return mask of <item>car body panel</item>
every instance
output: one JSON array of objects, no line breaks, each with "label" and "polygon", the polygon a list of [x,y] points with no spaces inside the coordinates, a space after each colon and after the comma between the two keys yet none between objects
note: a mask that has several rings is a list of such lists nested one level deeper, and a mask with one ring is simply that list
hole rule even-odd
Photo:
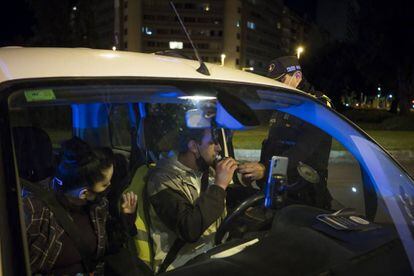
[{"label": "car body panel", "polygon": [[219,80],[254,83],[281,87],[292,89],[287,86],[277,81],[244,71],[231,69],[217,65],[206,63],[211,75],[207,76],[197,72],[196,70],[199,66],[198,61],[152,54],[147,54],[127,52],[103,50],[96,50],[84,48],[74,48],[70,49],[58,48],[25,48],[5,47],[0,49],[0,83],[11,80],[23,79],[69,77],[150,77],[174,79],[186,78],[185,79]]}]

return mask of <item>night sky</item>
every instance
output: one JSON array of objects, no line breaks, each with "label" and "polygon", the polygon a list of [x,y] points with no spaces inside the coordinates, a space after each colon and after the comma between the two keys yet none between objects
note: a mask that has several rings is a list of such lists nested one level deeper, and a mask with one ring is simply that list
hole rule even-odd
[{"label": "night sky", "polygon": [[309,19],[313,21],[315,21],[317,0],[285,0],[284,3],[291,9],[297,13],[301,16]]},{"label": "night sky", "polygon": [[15,0],[11,1],[3,1],[0,13],[0,22],[2,27],[0,29],[0,45],[19,44],[23,42],[25,38],[29,37],[32,33],[32,28],[34,21],[30,6],[25,0]]}]

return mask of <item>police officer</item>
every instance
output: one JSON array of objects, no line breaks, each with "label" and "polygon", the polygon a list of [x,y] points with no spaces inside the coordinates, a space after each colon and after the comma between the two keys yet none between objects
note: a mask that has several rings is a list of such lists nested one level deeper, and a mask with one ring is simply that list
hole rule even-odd
[{"label": "police officer", "polygon": [[[331,137],[318,128],[294,116],[283,112],[275,111],[271,117],[268,138],[263,141],[260,162],[258,163],[248,163],[239,166],[239,171],[247,178],[254,180],[258,180],[263,182],[267,166],[272,156],[285,156],[289,158],[288,173],[288,179],[289,183],[296,183],[300,178],[297,167],[302,163],[310,166],[318,172],[320,179],[319,183],[303,185],[300,189],[288,192],[288,198],[291,203],[300,203],[315,206],[321,208],[330,209],[332,198],[327,188],[328,166],[329,157],[332,141]],[[284,83],[294,88],[302,89],[304,91],[311,94],[329,106],[330,106],[329,99],[321,93],[314,90],[308,82],[303,78],[302,71],[297,58],[293,56],[287,56],[275,59],[270,64],[268,70],[268,77]]]}]

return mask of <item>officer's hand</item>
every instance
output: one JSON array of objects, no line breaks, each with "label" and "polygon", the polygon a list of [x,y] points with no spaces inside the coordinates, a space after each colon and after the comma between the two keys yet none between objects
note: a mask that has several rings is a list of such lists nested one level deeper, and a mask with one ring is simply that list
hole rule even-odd
[{"label": "officer's hand", "polygon": [[264,177],[265,173],[265,167],[263,164],[255,162],[248,162],[250,163],[245,163],[238,166],[238,171],[244,176],[242,177],[252,181],[261,179]]},{"label": "officer's hand", "polygon": [[215,180],[215,184],[225,190],[228,186],[232,179],[234,173],[237,168],[237,164],[235,160],[232,158],[226,158],[218,162],[215,168],[216,173]]}]

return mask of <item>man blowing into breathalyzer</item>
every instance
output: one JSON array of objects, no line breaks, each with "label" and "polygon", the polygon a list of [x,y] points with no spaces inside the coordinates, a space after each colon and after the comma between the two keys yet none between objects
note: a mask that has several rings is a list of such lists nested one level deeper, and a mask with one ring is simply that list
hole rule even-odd
[{"label": "man blowing into breathalyzer", "polygon": [[155,270],[158,272],[171,269],[185,264],[190,259],[211,248],[214,243],[214,235],[225,214],[225,204],[226,190],[237,167],[236,160],[228,158],[215,162],[221,149],[218,141],[214,140],[210,128],[204,129],[186,129],[181,132],[179,149],[177,156],[160,160],[155,169],[149,173],[147,183],[147,192],[150,204],[150,214],[151,234],[154,242],[155,264]]}]

